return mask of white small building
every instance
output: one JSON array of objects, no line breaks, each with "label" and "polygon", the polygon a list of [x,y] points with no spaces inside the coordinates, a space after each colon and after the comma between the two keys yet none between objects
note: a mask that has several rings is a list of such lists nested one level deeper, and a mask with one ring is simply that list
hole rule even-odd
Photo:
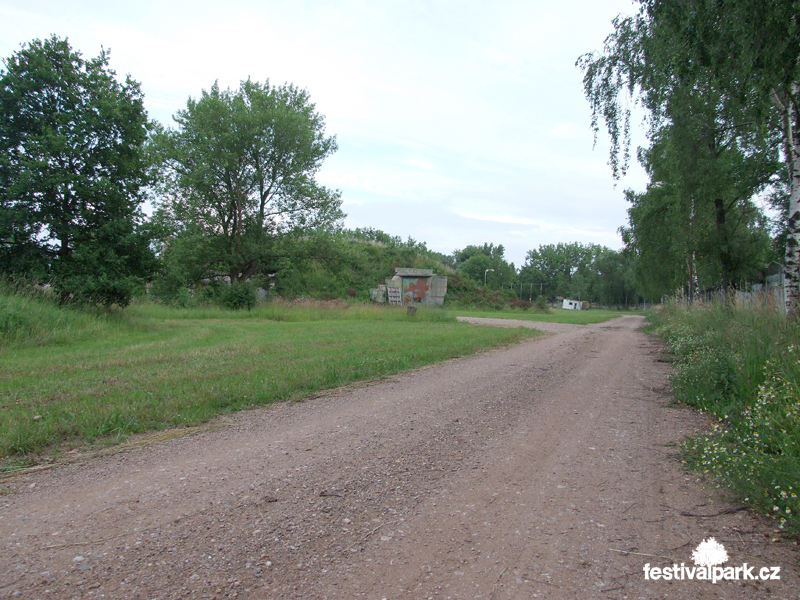
[{"label": "white small building", "polygon": [[582,310],[582,302],[569,299],[564,299],[562,307],[563,309],[574,310]]}]

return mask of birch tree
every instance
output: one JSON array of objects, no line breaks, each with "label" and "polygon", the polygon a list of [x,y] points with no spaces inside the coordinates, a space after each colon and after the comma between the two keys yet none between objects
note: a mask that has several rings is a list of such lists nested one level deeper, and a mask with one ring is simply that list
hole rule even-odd
[{"label": "birch tree", "polygon": [[[679,3],[667,0],[641,0],[638,15],[614,20],[614,31],[607,39],[602,53],[584,55],[577,62],[584,71],[584,89],[592,107],[592,127],[597,134],[600,120],[604,121],[612,141],[610,161],[615,178],[624,173],[628,163],[630,113],[626,105],[628,99],[637,99],[648,110],[651,138],[662,127],[674,124],[685,106],[675,100],[688,90],[718,94],[714,108],[715,134],[738,146],[744,156],[770,151],[769,137],[776,133],[783,139],[782,149],[787,178],[775,172],[770,180],[774,184],[781,178],[790,182],[789,207],[784,225],[787,235],[784,261],[787,287],[787,311],[800,300],[800,146],[799,142],[798,87],[800,80],[800,28],[798,24],[800,5],[797,0],[781,0],[765,3],[754,0],[691,0]],[[695,139],[699,142],[704,134],[698,131]],[[759,191],[759,185],[754,185],[752,193]]]}]

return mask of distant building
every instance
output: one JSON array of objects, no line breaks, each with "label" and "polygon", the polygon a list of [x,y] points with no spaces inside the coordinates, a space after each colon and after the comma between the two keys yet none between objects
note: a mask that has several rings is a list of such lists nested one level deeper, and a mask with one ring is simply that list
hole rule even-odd
[{"label": "distant building", "polygon": [[395,276],[390,279],[386,279],[386,284],[370,290],[370,296],[372,300],[381,303],[387,302],[393,305],[429,305],[442,304],[447,290],[447,277],[435,275],[432,269],[395,268]]},{"label": "distant building", "polygon": [[583,302],[569,299],[563,299],[562,309],[575,310],[582,310],[583,306]]}]

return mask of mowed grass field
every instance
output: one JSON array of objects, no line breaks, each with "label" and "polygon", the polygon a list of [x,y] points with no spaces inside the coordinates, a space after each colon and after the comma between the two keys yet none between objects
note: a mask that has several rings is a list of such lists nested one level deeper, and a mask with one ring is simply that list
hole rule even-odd
[{"label": "mowed grass field", "polygon": [[621,310],[607,309],[575,310],[551,309],[547,312],[539,312],[534,309],[525,310],[513,308],[502,310],[474,310],[470,309],[462,310],[453,309],[452,314],[460,316],[514,319],[584,325],[598,323],[629,314],[646,314],[640,310]]},{"label": "mowed grass field", "polygon": [[323,390],[361,380],[378,378],[438,361],[524,340],[538,333],[525,329],[478,328],[460,323],[443,309],[421,309],[410,318],[404,309],[372,306],[338,307],[269,304],[252,311],[229,311],[217,308],[177,309],[151,304],[135,305],[111,314],[90,314],[74,309],[63,309],[38,299],[0,295],[0,432],[0,458],[60,451],[91,442],[115,443],[134,433],[200,424],[219,414],[283,400],[299,399]]}]

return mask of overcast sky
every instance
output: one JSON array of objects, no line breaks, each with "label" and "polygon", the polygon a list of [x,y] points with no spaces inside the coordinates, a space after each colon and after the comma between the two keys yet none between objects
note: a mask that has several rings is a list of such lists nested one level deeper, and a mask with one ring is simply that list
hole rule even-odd
[{"label": "overcast sky", "polygon": [[621,247],[616,229],[626,221],[624,191],[628,187],[643,191],[647,178],[638,166],[615,188],[607,162],[608,141],[602,135],[593,151],[589,107],[582,93],[581,72],[573,65],[580,54],[599,50],[615,16],[636,11],[630,0],[448,2],[428,1],[217,1],[0,0],[0,56],[8,57],[26,42],[54,34],[66,38],[87,57],[97,56],[101,46],[111,49],[110,67],[141,82],[149,116],[169,125],[175,112],[218,80],[221,87],[235,87],[248,76],[257,81],[290,82],[307,89],[340,147],[319,172],[319,182],[342,191],[347,227],[374,227],[392,234],[427,242],[429,248],[447,253],[470,244],[504,244],[508,259],[521,266],[528,251],[542,244],[575,241]]}]

